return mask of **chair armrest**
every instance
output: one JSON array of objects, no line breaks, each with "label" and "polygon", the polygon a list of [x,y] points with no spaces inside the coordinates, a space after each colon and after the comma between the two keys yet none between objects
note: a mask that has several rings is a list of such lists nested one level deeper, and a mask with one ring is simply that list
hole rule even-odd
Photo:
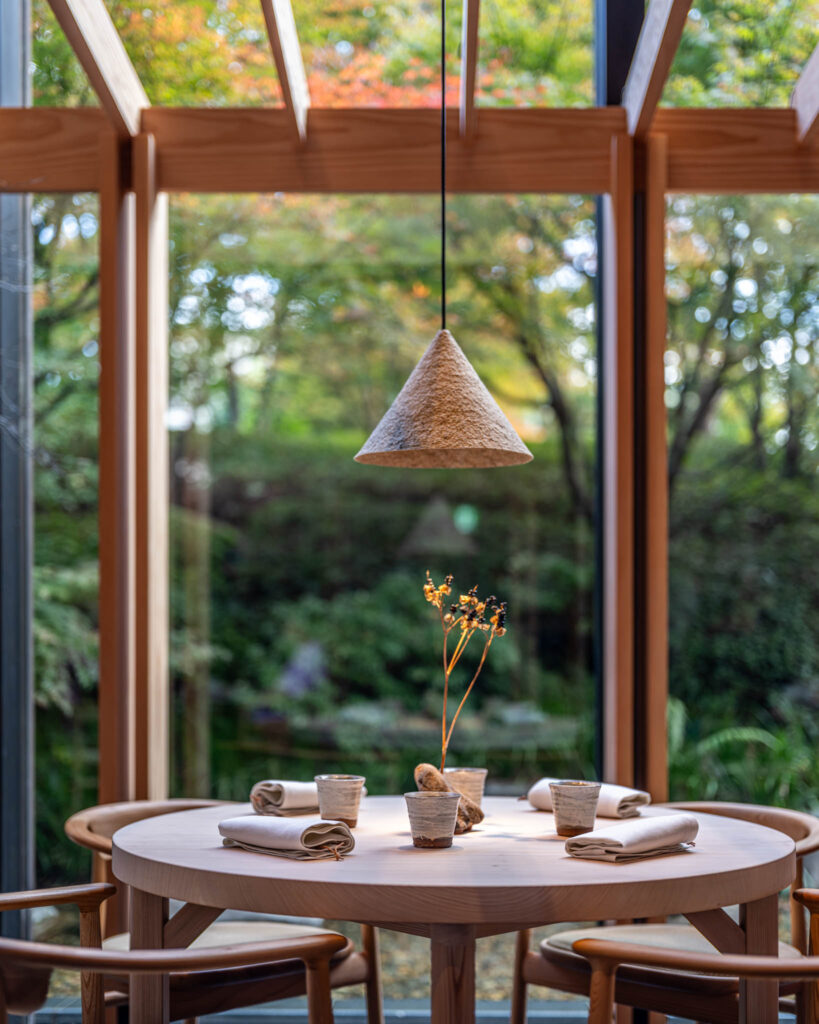
[{"label": "chair armrest", "polygon": [[102,903],[116,893],[116,887],[107,883],[86,883],[84,884],[36,890],[0,894],[0,911],[30,909],[40,907],[74,904],[84,913],[97,911]]},{"label": "chair armrest", "polygon": [[812,913],[819,913],[819,890],[815,889],[800,888],[792,893],[793,899],[805,907]]},{"label": "chair armrest", "polygon": [[15,940],[0,939],[0,955],[4,960],[106,974],[115,973],[137,973],[160,974],[240,967],[289,960],[300,960],[309,966],[328,961],[348,944],[348,939],[341,934],[331,933],[276,940],[263,943],[236,944],[228,946],[191,949],[113,951]]}]

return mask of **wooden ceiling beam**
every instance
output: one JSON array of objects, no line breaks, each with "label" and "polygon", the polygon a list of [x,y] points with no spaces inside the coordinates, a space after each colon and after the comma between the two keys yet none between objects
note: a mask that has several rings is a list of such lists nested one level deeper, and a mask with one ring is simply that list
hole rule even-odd
[{"label": "wooden ceiling beam", "polygon": [[819,46],[817,46],[805,66],[791,95],[791,106],[796,112],[796,126],[798,143],[812,146],[819,138]]},{"label": "wooden ceiling beam", "polygon": [[[308,143],[297,141],[285,110],[153,108],[144,111],[145,130],[156,134],[158,188],[169,191],[196,192],[390,193],[394,192],[437,193],[440,116],[435,109],[312,110]],[[619,107],[580,109],[481,109],[481,132],[468,142],[460,138],[453,108],[449,136],[449,187],[452,192],[602,194],[609,186],[611,136],[625,133],[625,112]],[[796,110],[786,107],[773,109],[659,109],[651,130],[668,138],[668,191],[680,193],[816,193],[819,176],[819,148],[798,143]],[[100,136],[112,129],[99,108],[4,108],[0,110],[0,192],[96,192],[100,186]],[[130,188],[129,145],[123,143],[123,188]],[[641,161],[635,163],[638,190],[643,187]]]},{"label": "wooden ceiling beam", "polygon": [[295,133],[302,142],[306,139],[307,115],[310,104],[310,95],[295,23],[291,0],[261,0],[263,14],[288,116]]},{"label": "wooden ceiling beam", "polygon": [[33,108],[0,108],[0,192],[69,192],[98,191],[103,173],[100,157],[100,140],[103,134],[112,131],[102,111],[97,108]]},{"label": "wooden ceiling beam", "polygon": [[475,101],[475,94],[479,37],[479,22],[480,0],[463,0],[460,89],[459,116],[460,135],[464,138],[470,138],[475,134],[477,115]]},{"label": "wooden ceiling beam", "polygon": [[647,134],[662,94],[674,57],[679,45],[692,0],[650,0],[622,96],[622,106],[626,109],[629,134],[641,138]]},{"label": "wooden ceiling beam", "polygon": [[139,133],[141,113],[150,103],[103,0],[49,0],[50,5],[75,54],[86,73],[104,111],[118,135],[123,138],[134,137]]},{"label": "wooden ceiling beam", "polygon": [[800,145],[797,140],[795,110],[786,107],[765,109],[736,108],[710,109],[660,109],[652,124],[652,133],[665,134],[668,139],[668,191],[680,193],[816,193],[819,180],[819,148]]},{"label": "wooden ceiling beam", "polygon": [[[303,144],[294,139],[285,110],[252,108],[230,109],[152,108],[143,119],[144,129],[157,137],[159,187],[168,191],[350,193],[433,193],[440,188],[440,112],[432,108],[311,109],[309,138]],[[593,193],[606,191],[609,179],[611,133],[625,133],[625,117],[620,107],[579,110],[519,109],[481,109],[480,133],[468,141],[460,138],[455,109],[448,120],[448,189],[452,192],[534,192]]]}]

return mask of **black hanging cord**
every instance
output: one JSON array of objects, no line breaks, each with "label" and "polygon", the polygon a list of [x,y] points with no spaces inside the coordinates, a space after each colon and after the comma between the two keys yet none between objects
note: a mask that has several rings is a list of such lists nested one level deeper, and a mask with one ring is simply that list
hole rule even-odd
[{"label": "black hanging cord", "polygon": [[441,288],[442,328],[446,329],[447,274],[446,259],[446,0],[441,0],[441,180],[440,185],[441,207]]}]

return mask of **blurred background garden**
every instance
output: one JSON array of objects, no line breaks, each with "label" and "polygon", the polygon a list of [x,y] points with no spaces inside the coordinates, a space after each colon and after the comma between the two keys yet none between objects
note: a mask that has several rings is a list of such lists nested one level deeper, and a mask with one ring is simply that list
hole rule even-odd
[{"label": "blurred background garden", "polygon": [[[451,330],[536,456],[529,466],[504,471],[402,472],[356,465],[352,459],[439,326],[438,205],[433,196],[276,196],[171,196],[169,406],[172,644],[172,795],[244,798],[256,778],[346,768],[365,772],[371,792],[402,791],[417,760],[434,759],[441,688],[438,626],[420,591],[425,569],[508,600],[510,630],[496,646],[452,744],[452,762],[486,764],[494,790],[516,794],[540,774],[592,775],[598,714],[595,681],[596,205],[594,196],[452,196],[449,209]],[[666,393],[671,511],[669,739],[672,796],[753,800],[805,808],[816,807],[819,682],[819,266],[819,206],[815,196],[672,196],[668,200]],[[87,861],[61,835],[64,818],[96,798],[98,233],[96,196],[43,195],[32,202],[35,245],[36,615],[38,882],[86,877]],[[170,105],[279,103],[260,11],[235,0],[154,0],[108,5],[152,101]],[[315,105],[437,104],[437,4],[298,0],[297,17]],[[807,0],[695,2],[663,101],[673,105],[783,105],[813,45],[818,4]],[[591,2],[483,0],[478,103],[564,106],[593,104],[593,23]],[[59,105],[92,104],[92,93],[44,3],[34,3],[34,102]],[[458,4],[452,4],[449,91],[457,95]]]}]

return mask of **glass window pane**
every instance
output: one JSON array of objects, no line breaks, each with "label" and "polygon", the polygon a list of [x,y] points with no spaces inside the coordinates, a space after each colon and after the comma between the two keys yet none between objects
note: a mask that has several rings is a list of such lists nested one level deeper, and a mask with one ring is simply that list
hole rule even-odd
[{"label": "glass window pane", "polygon": [[31,0],[31,87],[34,106],[97,106],[98,102],[89,80],[66,38],[47,0]]},{"label": "glass window pane", "polygon": [[669,200],[667,229],[669,339],[665,366],[668,415],[671,534],[670,591],[671,663],[670,746],[672,797],[732,799],[812,807],[817,785],[815,750],[819,670],[818,592],[814,568],[819,558],[818,495],[819,463],[819,273],[816,260],[818,211],[816,196],[678,196]]},{"label": "glass window pane", "polygon": [[96,195],[35,195],[31,203],[34,244],[34,541],[34,664],[36,707],[36,844],[38,885],[52,885],[89,878],[88,855],[65,838],[62,824],[71,813],[96,802],[97,779],[98,461],[98,203]]},{"label": "glass window pane", "polygon": [[[592,663],[593,501],[596,368],[594,280],[596,270],[594,202],[588,197],[453,197],[450,206],[450,328],[536,456],[528,466],[503,470],[406,472],[357,465],[352,458],[388,406],[440,324],[438,203],[432,196],[172,197],[171,382],[170,407],[173,744],[173,792],[244,800],[257,778],[309,778],[322,769],[365,773],[371,794],[413,789],[413,766],[440,758],[441,624],[421,593],[425,570],[453,574],[460,593],[474,585],[509,601],[508,635],[497,640],[453,737],[448,763],[487,765],[490,792],[518,795],[540,774],[591,775],[596,721]],[[407,976],[400,995],[423,995],[427,952]],[[459,699],[477,665],[477,652],[468,651],[452,682]],[[498,979],[486,978],[483,992],[508,995]],[[387,955],[399,956],[403,936]]]},{"label": "glass window pane", "polygon": [[480,7],[479,68],[476,85],[477,102],[481,105],[572,107],[594,105],[594,39],[593,8],[590,0],[525,0],[484,0]]},{"label": "glass window pane", "polygon": [[[107,7],[151,102],[156,105],[281,106],[282,96],[260,5],[230,0],[154,0],[138,5],[109,0]],[[313,107],[437,107],[440,103],[440,5],[437,0],[402,0],[392,3],[348,3],[328,5],[325,0],[301,0],[293,6]],[[486,0],[481,9],[477,101],[484,105],[588,106],[593,104],[593,21],[591,0],[514,3],[509,0]],[[46,0],[33,0],[34,101],[44,105],[96,105],[96,98]],[[461,0],[447,0],[447,102],[458,106],[462,12]]]},{"label": "glass window pane", "polygon": [[694,0],[683,35],[662,98],[662,105],[685,107],[762,107],[787,106],[794,86],[816,43],[816,22],[819,6],[815,0]]}]

